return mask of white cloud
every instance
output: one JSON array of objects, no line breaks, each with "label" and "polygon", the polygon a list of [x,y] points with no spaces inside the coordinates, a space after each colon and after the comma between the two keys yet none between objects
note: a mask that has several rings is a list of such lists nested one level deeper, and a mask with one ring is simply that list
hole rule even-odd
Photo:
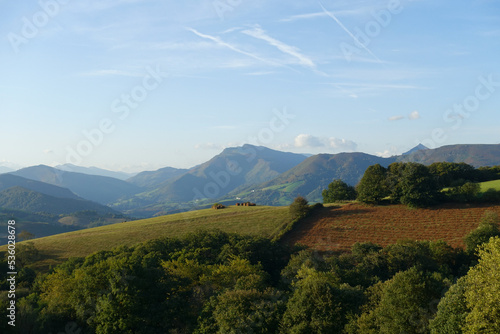
[{"label": "white cloud", "polygon": [[389,121],[396,121],[404,119],[404,116],[398,115],[394,116],[389,117]]},{"label": "white cloud", "polygon": [[195,149],[212,150],[219,150],[225,148],[221,145],[209,142],[208,143],[204,143],[198,144],[195,145]]},{"label": "white cloud", "polygon": [[412,111],[408,117],[410,120],[415,120],[420,118],[420,115],[418,111],[414,111],[413,112]]},{"label": "white cloud", "polygon": [[312,147],[324,147],[325,145],[319,138],[311,135],[305,134],[301,134],[296,137],[294,141],[295,145],[295,147],[299,148]]},{"label": "white cloud", "polygon": [[324,148],[331,149],[337,151],[355,151],[357,148],[357,144],[351,140],[343,139],[332,137],[319,137],[308,134],[300,134],[295,138],[294,143],[295,148]]}]

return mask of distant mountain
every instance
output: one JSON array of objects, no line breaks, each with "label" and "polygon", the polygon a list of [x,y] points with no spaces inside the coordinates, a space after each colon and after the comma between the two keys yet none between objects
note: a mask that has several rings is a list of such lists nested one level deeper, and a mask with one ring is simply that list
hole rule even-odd
[{"label": "distant mountain", "polygon": [[56,186],[46,183],[25,178],[11,174],[0,174],[0,191],[17,186],[21,187],[41,193],[47,195],[59,198],[83,199],[76,195],[68,189]]},{"label": "distant mountain", "polygon": [[155,171],[148,171],[142,172],[126,180],[128,182],[137,186],[150,189],[159,187],[162,183],[186,173],[189,169],[178,169],[170,167],[166,167]]},{"label": "distant mountain", "polygon": [[207,162],[193,168],[186,173],[169,180],[163,185],[151,192],[147,193],[146,197],[153,202],[168,202],[181,203],[206,198],[219,198],[239,187],[261,183],[272,179],[307,159],[304,155],[273,150],[262,146],[245,145],[241,147],[228,148]]},{"label": "distant mountain", "polygon": [[8,167],[2,166],[0,166],[0,174],[6,173],[14,171],[14,170]]},{"label": "distant mountain", "polygon": [[122,197],[131,196],[142,191],[142,189],[128,182],[108,177],[61,171],[62,170],[42,165],[22,169],[11,174],[26,178],[43,182],[58,186],[67,188],[77,195],[85,199],[107,205],[115,202]]},{"label": "distant mountain", "polygon": [[54,168],[64,171],[80,173],[89,175],[93,175],[110,177],[115,178],[121,180],[126,180],[137,174],[135,173],[129,173],[113,171],[108,170],[95,167],[83,167],[74,165],[67,163],[69,164],[59,165]]},{"label": "distant mountain", "polygon": [[422,150],[412,153],[408,155],[399,157],[397,161],[411,161],[429,165],[435,162],[463,162],[471,165],[475,167],[500,165],[500,144],[485,145],[477,144],[475,145],[450,145],[434,149]]},{"label": "distant mountain", "polygon": [[410,150],[402,154],[404,156],[411,154],[415,152],[424,150],[428,150],[430,148],[428,148],[422,144],[419,144]]},{"label": "distant mountain", "polygon": [[288,171],[269,181],[246,189],[239,193],[233,191],[230,195],[234,198],[241,198],[242,201],[252,201],[260,204],[273,205],[285,205],[290,203],[296,196],[300,195],[304,196],[310,201],[321,201],[321,192],[335,179],[340,179],[349,184],[356,185],[362,177],[365,171],[370,165],[379,164],[386,167],[390,164],[396,161],[396,157],[384,158],[363,153],[341,153],[339,154],[321,154],[310,157],[298,165]]},{"label": "distant mountain", "polygon": [[100,214],[114,213],[119,214],[118,212],[106,206],[96,203],[84,200],[64,198],[60,198],[51,196],[17,186],[1,191],[0,194],[0,207],[15,210],[21,210],[26,212],[39,213],[46,213],[56,215],[66,215],[81,211],[94,211]]}]

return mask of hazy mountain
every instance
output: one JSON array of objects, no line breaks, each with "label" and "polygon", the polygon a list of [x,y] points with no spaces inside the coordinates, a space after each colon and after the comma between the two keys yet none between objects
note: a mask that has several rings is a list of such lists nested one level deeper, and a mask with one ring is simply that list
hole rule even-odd
[{"label": "hazy mountain", "polygon": [[245,145],[241,147],[228,148],[207,162],[193,168],[186,173],[168,181],[162,186],[147,195],[156,202],[185,202],[205,198],[218,198],[225,195],[238,187],[265,182],[274,178],[305,160],[305,156],[301,154],[282,152],[259,146]]},{"label": "hazy mountain", "polygon": [[155,171],[148,171],[142,172],[126,180],[128,182],[140,187],[147,188],[156,188],[165,182],[181,175],[189,171],[186,169],[179,169],[170,167],[166,167]]},{"label": "hazy mountain", "polygon": [[422,144],[419,144],[410,150],[402,154],[403,156],[411,154],[415,152],[424,150],[428,150],[430,148],[428,148]]},{"label": "hazy mountain", "polygon": [[317,201],[321,200],[321,192],[335,179],[341,179],[345,182],[352,185],[356,185],[362,177],[365,171],[370,165],[379,164],[386,167],[391,163],[396,161],[396,157],[384,158],[363,153],[341,153],[339,154],[321,154],[310,157],[298,165],[288,171],[269,181],[253,187],[250,187],[239,193],[235,192],[230,193],[234,197],[238,197],[245,201],[253,201],[260,204],[277,205],[289,204],[296,196],[300,195],[304,196],[311,201]]},{"label": "hazy mountain", "polygon": [[93,175],[110,177],[122,180],[126,180],[137,174],[135,173],[128,173],[108,170],[95,167],[83,167],[74,165],[67,163],[69,164],[59,165],[55,167],[55,168],[63,171],[81,173],[89,175]]},{"label": "hazy mountain", "polygon": [[0,191],[17,186],[51,196],[61,198],[82,199],[73,193],[68,189],[56,186],[46,183],[29,179],[14,175],[10,174],[0,174]]},{"label": "hazy mountain", "polygon": [[478,144],[474,145],[452,145],[440,147],[435,149],[421,150],[399,158],[398,161],[411,161],[429,165],[435,162],[463,162],[471,165],[475,167],[500,165],[500,144],[485,145]]},{"label": "hazy mountain", "polygon": [[17,186],[1,191],[0,194],[0,207],[9,209],[18,210],[35,213],[46,213],[56,215],[65,215],[81,211],[94,211],[100,214],[114,213],[118,214],[118,212],[106,206],[86,200],[65,198],[54,197]]},{"label": "hazy mountain", "polygon": [[14,171],[14,170],[8,167],[2,166],[0,166],[0,174],[6,173]]},{"label": "hazy mountain", "polygon": [[113,203],[122,197],[131,196],[142,191],[142,189],[128,182],[108,177],[61,171],[62,170],[42,165],[22,169],[11,174],[26,178],[43,182],[58,186],[67,188],[79,196],[85,199],[103,204]]}]

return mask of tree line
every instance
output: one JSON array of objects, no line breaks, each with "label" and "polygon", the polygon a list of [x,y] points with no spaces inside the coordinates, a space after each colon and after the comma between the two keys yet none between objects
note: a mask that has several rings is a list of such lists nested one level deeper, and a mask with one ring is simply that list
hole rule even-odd
[{"label": "tree line", "polygon": [[364,203],[379,204],[385,201],[404,204],[413,207],[425,207],[444,202],[500,202],[500,192],[491,188],[482,194],[479,182],[491,181],[500,179],[500,166],[475,168],[465,163],[458,163],[440,162],[427,166],[417,163],[407,163],[397,162],[390,165],[386,168],[378,164],[368,167],[359,183],[355,187],[351,186],[340,180],[334,180],[322,193],[324,203],[329,203],[348,200],[357,200]]}]

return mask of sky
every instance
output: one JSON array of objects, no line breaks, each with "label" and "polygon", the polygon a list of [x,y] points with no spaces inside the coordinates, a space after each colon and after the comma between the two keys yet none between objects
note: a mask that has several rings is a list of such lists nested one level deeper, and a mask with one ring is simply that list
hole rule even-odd
[{"label": "sky", "polygon": [[208,160],[226,148],[248,143],[290,152],[315,154],[359,151],[384,156],[399,154],[421,143],[430,148],[456,144],[499,144],[500,122],[500,2],[495,0],[444,1],[428,0],[330,0],[313,1],[215,0],[142,0],[64,0],[12,1],[0,0],[0,165],[17,166],[73,164],[133,172],[167,167],[188,168]]}]

